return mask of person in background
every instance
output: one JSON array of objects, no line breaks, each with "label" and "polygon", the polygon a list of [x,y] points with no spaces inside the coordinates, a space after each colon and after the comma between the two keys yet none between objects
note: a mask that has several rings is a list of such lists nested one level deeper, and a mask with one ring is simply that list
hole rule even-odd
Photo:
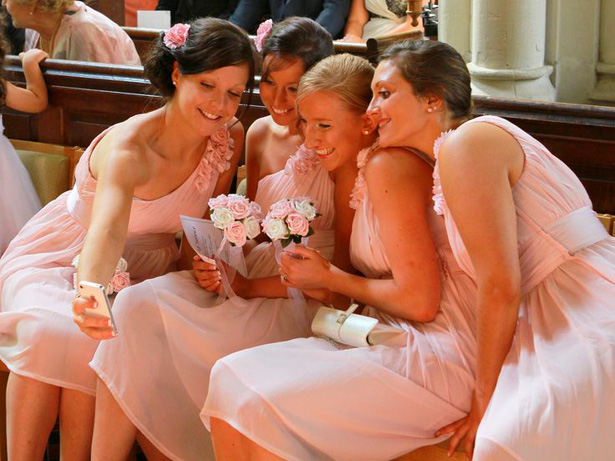
[{"label": "person in background", "polygon": [[[11,241],[23,226],[40,208],[40,202],[29,175],[9,140],[2,134],[4,129],[0,115],[0,256],[5,251]],[[26,82],[26,88],[22,88],[5,81],[0,70],[0,104],[9,108],[26,112],[41,112],[47,107],[47,91],[39,63],[48,56],[42,50],[31,50],[21,54],[22,63]],[[0,63],[4,60],[5,53],[0,40]]]},{"label": "person in background", "polygon": [[250,33],[256,33],[255,29],[265,16],[269,16],[276,23],[287,17],[296,16],[311,18],[320,24],[334,39],[342,35],[350,7],[350,0],[276,0],[241,0],[229,20]]},{"label": "person in background", "polygon": [[132,40],[118,25],[102,14],[87,6],[82,1],[64,0],[3,0],[3,4],[11,15],[14,27],[27,28],[26,35],[25,50],[39,48],[46,52],[51,59],[62,59],[138,66],[142,64]]},{"label": "person in background", "polygon": [[172,24],[180,22],[187,22],[193,19],[201,17],[216,17],[224,19],[228,19],[237,6],[239,0],[159,0],[155,10],[167,10],[171,12],[171,20]]}]

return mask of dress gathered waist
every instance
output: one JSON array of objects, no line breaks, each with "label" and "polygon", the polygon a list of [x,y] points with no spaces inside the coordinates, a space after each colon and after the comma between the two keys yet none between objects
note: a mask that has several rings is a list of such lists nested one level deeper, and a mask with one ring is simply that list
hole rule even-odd
[{"label": "dress gathered waist", "polygon": [[91,216],[91,210],[84,204],[83,200],[80,196],[77,187],[76,183],[73,188],[70,192],[68,196],[66,205],[69,213],[75,220],[85,228],[89,228],[89,224]]},{"label": "dress gathered waist", "polygon": [[[608,238],[609,234],[597,218],[595,213],[590,206],[585,206],[563,216],[546,226],[537,229],[530,239],[522,244],[519,250],[521,271],[523,275],[522,288],[522,294],[526,294],[539,284],[546,276],[567,260],[574,258],[575,253],[604,239]],[[534,223],[533,227],[537,227]]]}]

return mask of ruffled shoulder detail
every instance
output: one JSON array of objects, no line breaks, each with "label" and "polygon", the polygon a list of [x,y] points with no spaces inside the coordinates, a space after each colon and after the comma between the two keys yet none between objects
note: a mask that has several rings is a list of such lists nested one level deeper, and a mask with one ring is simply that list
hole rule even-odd
[{"label": "ruffled shoulder detail", "polygon": [[314,150],[309,149],[302,144],[298,149],[296,153],[291,156],[286,162],[284,171],[286,175],[297,174],[305,174],[320,166],[320,162]]},{"label": "ruffled shoulder detail", "polygon": [[445,210],[446,205],[442,190],[439,172],[439,164],[438,160],[439,156],[439,150],[442,144],[453,131],[454,130],[449,130],[443,133],[434,141],[434,155],[436,160],[433,171],[433,180],[432,197],[434,204],[434,210],[439,215],[443,215]]},{"label": "ruffled shoulder detail", "polygon": [[230,169],[230,161],[234,152],[234,141],[230,135],[228,128],[224,126],[218,130],[215,134],[210,137],[206,147],[205,152],[198,167],[197,176],[195,180],[195,185],[199,192],[205,192],[211,181],[219,175]]},{"label": "ruffled shoulder detail", "polygon": [[358,208],[365,198],[367,190],[364,169],[372,153],[376,151],[379,147],[378,140],[373,145],[360,151],[357,157],[358,172],[352,192],[351,191],[350,207],[357,210]]}]

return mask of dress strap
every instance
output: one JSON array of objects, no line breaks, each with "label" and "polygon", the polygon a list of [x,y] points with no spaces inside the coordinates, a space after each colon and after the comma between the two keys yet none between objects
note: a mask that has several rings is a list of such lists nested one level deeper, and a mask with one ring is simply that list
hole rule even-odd
[{"label": "dress strap", "polygon": [[404,149],[423,160],[432,167],[436,166],[435,165],[435,160],[425,153],[417,149],[409,147],[403,147]]}]

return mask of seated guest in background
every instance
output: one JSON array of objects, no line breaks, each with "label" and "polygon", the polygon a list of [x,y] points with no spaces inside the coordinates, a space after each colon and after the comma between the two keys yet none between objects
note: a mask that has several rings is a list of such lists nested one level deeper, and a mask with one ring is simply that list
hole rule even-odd
[{"label": "seated guest in background", "polygon": [[[253,46],[244,31],[224,20],[202,19],[188,25],[176,25],[155,42],[144,72],[166,100],[165,106],[151,112],[135,116],[106,130],[95,139],[76,165],[76,186],[47,205],[24,226],[0,261],[0,332],[0,358],[11,371],[7,388],[8,456],[13,461],[42,459],[49,434],[59,414],[62,459],[89,459],[94,418],[96,375],[88,365],[103,335],[98,332],[108,321],[83,317],[84,308],[104,309],[91,299],[76,295],[75,285],[80,281],[88,281],[118,289],[129,284],[127,270],[133,283],[164,274],[176,268],[179,255],[174,235],[181,229],[179,214],[202,218],[210,196],[228,192],[243,145],[243,128],[233,120],[245,88],[252,86],[254,70]],[[81,333],[74,322],[91,337]]]},{"label": "seated guest in background", "polygon": [[239,0],[159,0],[155,10],[167,10],[171,12],[171,20],[172,24],[180,22],[187,22],[193,19],[203,17],[216,17],[224,19],[228,19],[237,6]]},{"label": "seated guest in background", "polygon": [[229,20],[250,33],[255,33],[256,26],[266,17],[270,17],[274,22],[278,22],[287,17],[295,16],[306,17],[313,19],[326,29],[334,39],[342,34],[350,8],[350,0],[241,0]]},{"label": "seated guest in background", "polygon": [[131,39],[118,25],[102,14],[87,6],[82,1],[64,0],[5,0],[6,7],[11,15],[15,27],[30,29],[26,34],[25,49],[39,48],[48,53],[50,58],[120,64],[137,66],[141,64],[135,47]]},{"label": "seated guest in background", "polygon": [[[363,42],[370,38],[399,34],[413,30],[423,30],[422,17],[417,18],[419,23],[416,27],[411,25],[412,20],[411,16],[406,14],[408,4],[408,0],[352,0],[352,4],[349,16],[345,27],[343,41],[356,42]],[[424,0],[423,4],[427,4],[427,0]]]},{"label": "seated guest in background", "polygon": [[[29,175],[9,140],[3,134],[4,128],[0,117],[0,256],[4,252],[9,243],[22,227],[40,208],[40,202]],[[39,62],[48,56],[42,50],[31,50],[21,55],[26,83],[26,89],[18,87],[2,78],[3,71],[0,69],[0,104],[16,110],[27,112],[39,112],[45,109],[47,105],[47,92],[42,73],[39,67]],[[4,51],[0,40],[0,62],[4,61]]]},{"label": "seated guest in background", "polygon": [[[205,424],[210,422],[217,459],[384,460],[395,458],[409,451],[439,441],[434,434],[444,421],[453,422],[470,410],[475,370],[475,284],[455,263],[442,218],[433,211],[432,192],[433,160],[417,149],[381,148],[366,135],[375,121],[365,113],[372,96],[370,84],[375,71],[365,59],[343,53],[321,61],[302,78],[296,98],[306,145],[316,150],[325,169],[335,173],[352,165],[356,178],[351,204],[356,210],[350,240],[351,261],[366,277],[354,275],[334,266],[315,250],[298,245],[294,251],[301,259],[282,254],[281,276],[290,286],[335,292],[365,303],[364,313],[399,331],[397,338],[374,347],[352,348],[314,337],[266,345],[235,353],[219,360],[213,368],[209,393],[202,414]],[[471,103],[469,87],[461,96],[469,108]]]}]

